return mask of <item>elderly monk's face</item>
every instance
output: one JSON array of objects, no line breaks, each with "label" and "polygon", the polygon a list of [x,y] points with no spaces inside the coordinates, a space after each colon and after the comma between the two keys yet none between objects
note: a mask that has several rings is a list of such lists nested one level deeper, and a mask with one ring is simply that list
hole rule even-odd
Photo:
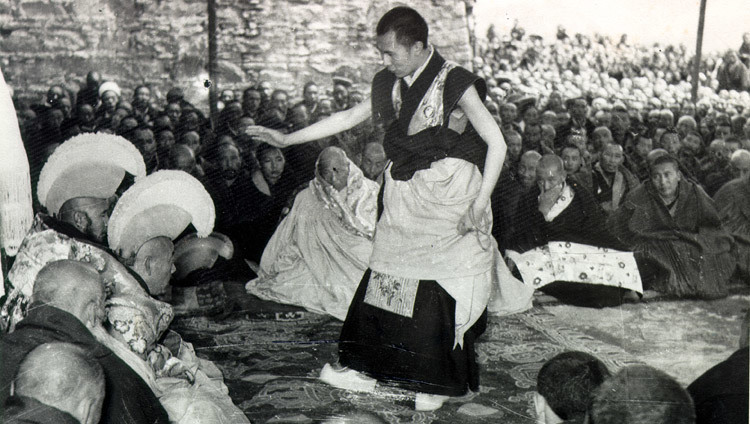
[{"label": "elderly monk's face", "polygon": [[338,191],[340,191],[347,187],[349,172],[349,161],[338,155],[328,163],[323,171],[322,177]]},{"label": "elderly monk's face", "polygon": [[82,208],[87,217],[88,224],[83,232],[96,241],[102,243],[106,242],[107,228],[110,215],[110,202],[105,200],[93,203],[92,205]]},{"label": "elderly monk's face", "polygon": [[676,165],[670,162],[655,165],[652,170],[651,180],[658,193],[665,199],[673,199],[676,195],[678,186],[681,179],[681,174]]},{"label": "elderly monk's face", "polygon": [[157,237],[147,241],[139,248],[139,256],[143,250],[149,254],[149,258],[146,273],[139,269],[136,270],[146,283],[152,295],[159,295],[165,293],[170,281],[173,270],[173,260],[174,246],[170,239],[166,237]]},{"label": "elderly monk's face", "polygon": [[539,187],[541,192],[545,192],[552,189],[560,186],[563,184],[565,177],[564,171],[558,166],[548,165],[550,166],[538,166],[536,172],[537,184]]},{"label": "elderly monk's face", "polygon": [[379,150],[378,148],[371,147],[365,149],[362,160],[361,169],[366,178],[374,181],[383,170],[387,161],[385,154],[381,147]]},{"label": "elderly monk's face", "polygon": [[621,146],[614,144],[608,144],[604,149],[602,154],[601,163],[603,170],[607,172],[612,173],[616,172],[619,166],[623,163],[624,155]]}]

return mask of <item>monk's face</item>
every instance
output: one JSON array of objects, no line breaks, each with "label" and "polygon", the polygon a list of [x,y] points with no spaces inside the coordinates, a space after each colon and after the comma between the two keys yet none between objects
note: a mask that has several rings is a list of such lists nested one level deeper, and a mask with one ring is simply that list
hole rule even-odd
[{"label": "monk's face", "polygon": [[349,172],[349,161],[342,157],[336,157],[328,163],[323,173],[322,177],[338,191],[340,191],[347,187]]},{"label": "monk's face", "polygon": [[137,254],[136,265],[134,269],[143,279],[146,283],[152,295],[157,295],[165,293],[170,281],[173,270],[173,260],[174,246],[171,240],[167,237],[156,237],[144,243],[139,249]]},{"label": "monk's face", "polygon": [[376,45],[382,56],[384,66],[398,78],[402,78],[411,74],[422,65],[420,58],[420,54],[424,48],[421,42],[417,42],[410,46],[406,46],[398,42],[394,31],[390,31],[377,37]]},{"label": "monk's face", "polygon": [[375,180],[383,170],[387,161],[386,156],[383,150],[373,147],[365,148],[362,159],[361,167],[362,171],[366,178],[373,180]]},{"label": "monk's face", "polygon": [[579,149],[575,148],[564,148],[561,155],[566,173],[574,173],[578,171],[582,165],[582,159],[581,154]]},{"label": "monk's face", "polygon": [[97,202],[83,209],[83,211],[87,217],[88,224],[83,232],[98,242],[105,242],[107,233],[108,223],[110,215],[110,203],[106,201]]},{"label": "monk's face", "polygon": [[565,178],[565,172],[558,166],[538,166],[536,172],[537,184],[539,187],[541,192],[545,192],[552,189],[561,186]]},{"label": "monk's face", "polygon": [[681,174],[677,167],[674,163],[669,162],[655,165],[652,169],[651,174],[651,180],[658,193],[664,198],[669,199],[674,198],[676,195],[678,186],[681,179]]}]

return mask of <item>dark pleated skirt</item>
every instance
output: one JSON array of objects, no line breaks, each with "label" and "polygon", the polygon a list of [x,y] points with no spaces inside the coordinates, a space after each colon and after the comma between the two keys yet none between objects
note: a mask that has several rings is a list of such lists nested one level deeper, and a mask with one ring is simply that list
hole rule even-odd
[{"label": "dark pleated skirt", "polygon": [[475,353],[475,341],[486,330],[487,318],[486,311],[464,336],[463,348],[459,345],[453,348],[455,333],[455,301],[436,281],[421,280],[418,289],[412,319],[363,303],[371,272],[369,268],[365,273],[351,304],[341,334],[339,345],[339,360],[342,365],[367,374],[381,382],[409,390],[439,395],[458,396],[464,395],[468,390],[477,391],[479,387],[479,371]]}]

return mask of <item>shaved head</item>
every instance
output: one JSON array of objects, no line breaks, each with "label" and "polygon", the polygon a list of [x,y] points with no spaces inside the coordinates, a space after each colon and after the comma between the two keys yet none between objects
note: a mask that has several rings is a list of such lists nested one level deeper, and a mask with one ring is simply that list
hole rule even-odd
[{"label": "shaved head", "polygon": [[78,346],[68,343],[53,342],[40,345],[29,352],[20,364],[14,380],[14,394],[33,398],[45,404],[70,414],[83,424],[99,423],[105,391],[105,377],[101,365],[88,353]]},{"label": "shaved head", "polygon": [[36,277],[31,298],[32,302],[42,302],[60,309],[73,315],[86,325],[95,326],[101,324],[104,314],[103,304],[104,298],[104,290],[101,278],[97,270],[89,264],[72,260],[59,260],[47,264],[39,272]]},{"label": "shaved head", "polygon": [[347,186],[349,174],[349,162],[345,152],[340,148],[332,146],[324,149],[319,155],[316,169],[321,178],[331,185],[337,190],[341,190]]},{"label": "shaved head", "polygon": [[552,154],[548,154],[541,157],[537,166],[537,171],[544,170],[548,170],[557,172],[564,171],[564,165],[562,159],[556,155]]}]

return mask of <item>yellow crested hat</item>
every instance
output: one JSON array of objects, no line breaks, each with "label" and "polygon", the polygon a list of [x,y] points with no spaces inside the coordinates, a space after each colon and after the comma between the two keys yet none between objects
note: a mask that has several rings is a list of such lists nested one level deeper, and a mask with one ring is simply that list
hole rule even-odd
[{"label": "yellow crested hat", "polygon": [[50,215],[56,215],[63,204],[68,200],[79,197],[109,198],[114,195],[127,173],[135,176],[136,180],[146,175],[146,168],[141,154],[131,142],[120,136],[103,133],[86,133],[71,138],[59,146],[49,158],[42,169],[37,188],[37,197],[41,205],[45,207]]},{"label": "yellow crested hat", "polygon": [[170,170],[163,170],[147,176],[138,181],[125,192],[116,204],[109,221],[108,230],[108,244],[111,249],[126,258],[131,256],[147,241],[160,236],[167,237],[173,240],[178,236],[192,223],[199,237],[205,237],[212,233],[215,219],[215,211],[213,201],[201,182],[184,171]]}]

